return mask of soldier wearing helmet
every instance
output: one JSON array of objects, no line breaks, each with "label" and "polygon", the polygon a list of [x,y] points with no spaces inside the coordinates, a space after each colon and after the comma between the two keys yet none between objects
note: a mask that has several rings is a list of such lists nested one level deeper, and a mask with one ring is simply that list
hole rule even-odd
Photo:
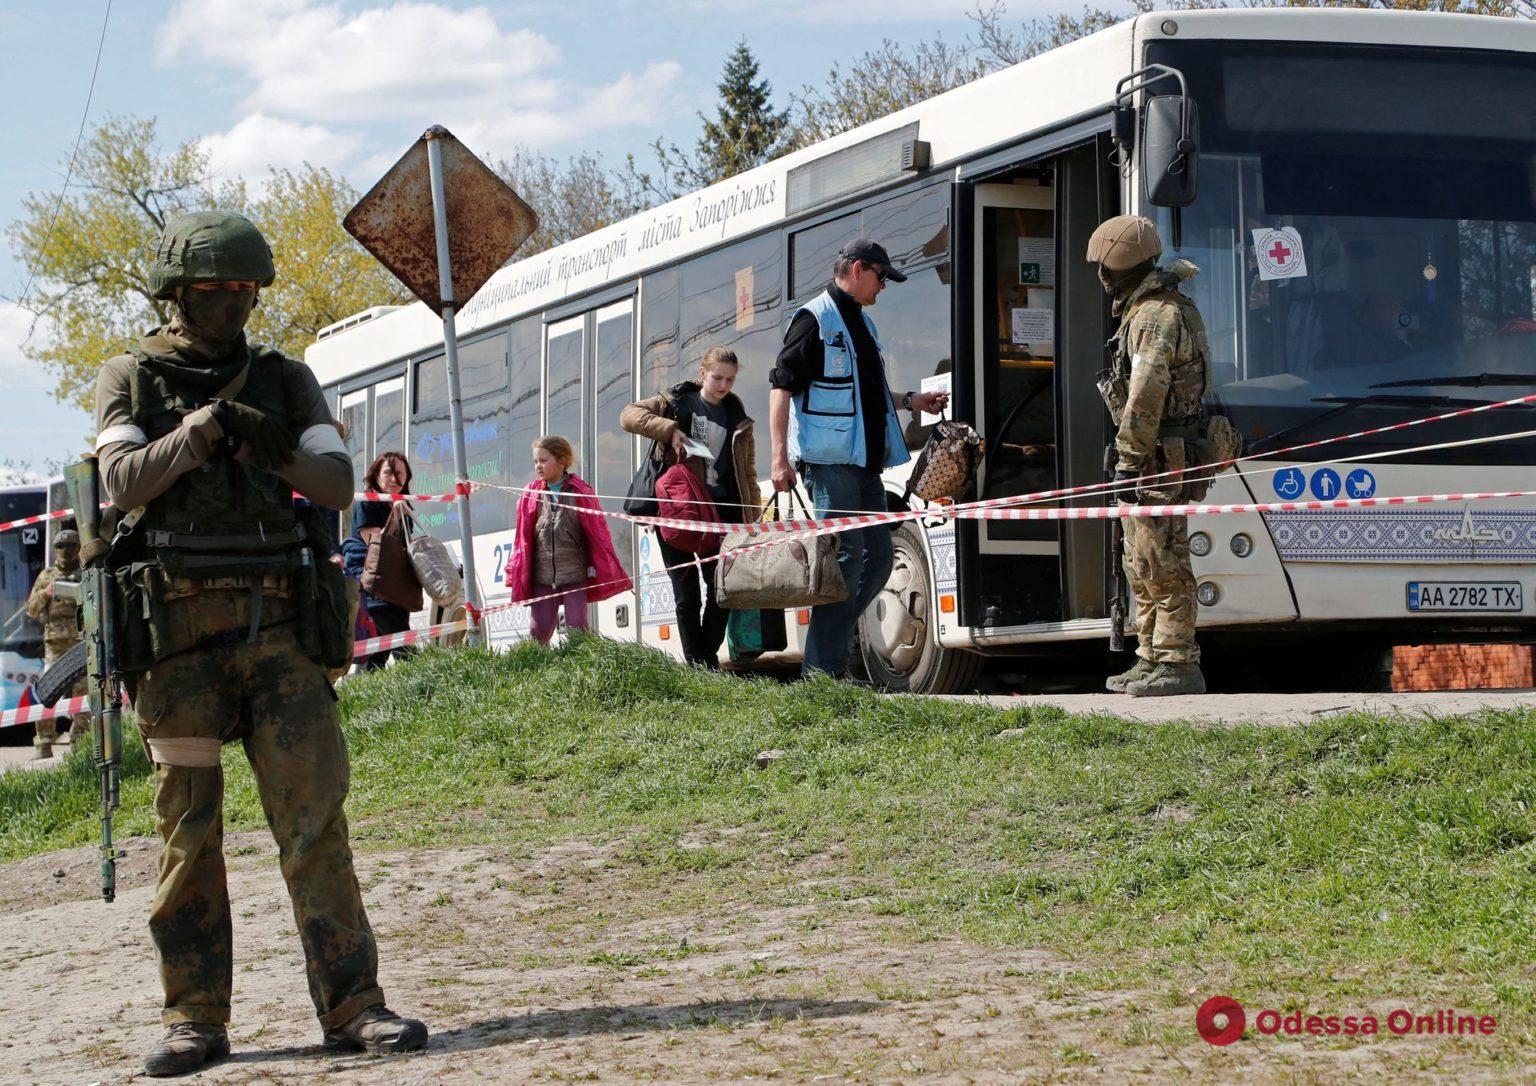
[{"label": "soldier wearing helmet", "polygon": [[[1194,442],[1201,437],[1205,414],[1202,401],[1207,385],[1209,350],[1203,322],[1195,305],[1178,287],[1199,270],[1182,259],[1165,271],[1155,264],[1163,249],[1154,223],[1141,216],[1121,215],[1100,224],[1088,243],[1087,257],[1113,301],[1112,312],[1119,320],[1111,368],[1100,383],[1115,424],[1116,482],[1121,503],[1173,504],[1187,497],[1184,476],[1173,475],[1137,486],[1132,480],[1194,466]],[[1125,518],[1123,565],[1133,593],[1138,637],[1137,660],[1131,669],[1106,681],[1108,690],[1140,696],[1204,693],[1205,685],[1195,633],[1197,608],[1185,517]]]},{"label": "soldier wearing helmet", "polygon": [[[80,605],[76,600],[54,592],[56,582],[78,583],[79,559],[79,538],[75,530],[65,529],[55,535],[53,545],[55,562],[37,576],[26,604],[27,615],[44,627],[45,669],[52,667],[82,636],[79,619]],[[36,721],[33,757],[39,759],[51,758],[60,726],[68,727],[72,745],[83,734],[85,715],[76,716],[73,724],[68,714]],[[86,694],[86,684],[83,678],[66,693],[69,698]]]},{"label": "soldier wearing helmet", "polygon": [[233,971],[230,910],[222,851],[222,744],[239,740],[247,753],[275,839],[305,954],[309,986],[328,1048],[388,1052],[424,1047],[426,1027],[389,1011],[377,982],[377,951],[353,867],[343,805],[349,781],[348,758],[326,669],[351,657],[343,576],[329,559],[323,509],[296,510],[294,490],[326,510],[346,509],[353,493],[353,468],[314,376],[304,364],[247,341],[244,326],[275,271],[270,248],[254,225],[239,215],[214,210],[173,217],[155,248],[148,283],[151,294],[172,304],[170,320],[103,365],[97,381],[97,450],[104,485],[117,511],[137,511],[137,524],[112,545],[120,612],[129,622],[119,644],[120,665],[155,772],[155,809],[162,850],[150,922],[164,995],[163,1019],[171,1032],[145,1060],[149,1075],[182,1074],[227,1054]]}]

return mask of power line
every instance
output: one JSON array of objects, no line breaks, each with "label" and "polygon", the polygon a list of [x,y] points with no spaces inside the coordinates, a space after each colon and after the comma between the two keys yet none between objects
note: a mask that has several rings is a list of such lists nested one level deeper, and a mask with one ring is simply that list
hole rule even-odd
[{"label": "power line", "polygon": [[28,278],[17,304],[24,306],[35,276],[37,264],[49,241],[71,179],[88,118],[112,7],[112,0],[107,0],[100,37],[85,104],[77,136],[67,169],[65,179],[49,221],[38,253],[28,274]]}]

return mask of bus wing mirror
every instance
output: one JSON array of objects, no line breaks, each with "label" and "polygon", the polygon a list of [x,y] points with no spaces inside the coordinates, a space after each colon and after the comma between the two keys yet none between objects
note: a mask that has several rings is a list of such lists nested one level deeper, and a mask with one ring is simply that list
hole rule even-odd
[{"label": "bus wing mirror", "polygon": [[1144,197],[1151,206],[1181,208],[1189,205],[1196,199],[1198,176],[1198,112],[1195,102],[1184,94],[1151,96],[1142,105],[1142,129],[1138,147]]}]

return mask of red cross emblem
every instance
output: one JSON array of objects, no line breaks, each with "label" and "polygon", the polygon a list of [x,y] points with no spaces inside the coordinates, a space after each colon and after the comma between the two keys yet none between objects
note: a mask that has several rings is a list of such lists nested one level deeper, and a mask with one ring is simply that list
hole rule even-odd
[{"label": "red cross emblem", "polygon": [[1277,265],[1282,265],[1286,263],[1293,252],[1289,247],[1285,246],[1282,241],[1276,240],[1272,247],[1268,250],[1268,254]]}]

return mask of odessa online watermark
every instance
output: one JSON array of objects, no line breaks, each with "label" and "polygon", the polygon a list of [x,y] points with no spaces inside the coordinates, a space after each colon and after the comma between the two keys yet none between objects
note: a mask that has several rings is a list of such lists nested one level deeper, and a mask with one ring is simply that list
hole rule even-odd
[{"label": "odessa online watermark", "polygon": [[[1495,1016],[1458,1012],[1453,1007],[1420,1014],[1405,1008],[1393,1009],[1382,1018],[1372,1014],[1310,1014],[1299,1011],[1285,1012],[1267,1008],[1254,1015],[1253,1026],[1257,1033],[1266,1036],[1375,1036],[1383,1033],[1399,1036],[1488,1036],[1496,1032],[1497,1022]],[[1196,1028],[1202,1038],[1212,1045],[1226,1046],[1241,1038],[1248,1024],[1247,1014],[1239,1001],[1227,996],[1212,996],[1199,1007],[1196,1014]]]}]

